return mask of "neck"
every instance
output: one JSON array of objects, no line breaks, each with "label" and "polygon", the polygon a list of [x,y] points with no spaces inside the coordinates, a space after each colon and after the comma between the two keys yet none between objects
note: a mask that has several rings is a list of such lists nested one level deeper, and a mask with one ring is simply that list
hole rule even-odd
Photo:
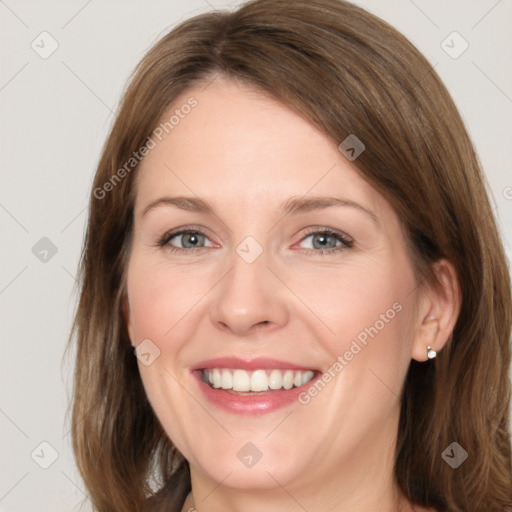
[{"label": "neck", "polygon": [[[318,512],[328,510],[335,512],[361,512],[371,510],[379,510],[379,512],[415,512],[421,510],[415,508],[396,487],[381,499],[364,500],[356,506],[355,504],[349,508],[345,505],[337,503],[332,504],[334,499],[322,499],[322,494],[310,494],[308,498],[301,498],[297,499],[283,488],[280,495],[272,495],[265,493],[252,493],[242,492],[240,496],[235,493],[224,492],[222,497],[210,501],[208,496],[198,498],[191,492],[187,497],[180,512],[213,512],[242,510],[249,512],[264,510],[271,512],[305,512]],[[315,496],[316,505],[311,506],[312,496]],[[302,503],[308,503],[307,507]]]}]

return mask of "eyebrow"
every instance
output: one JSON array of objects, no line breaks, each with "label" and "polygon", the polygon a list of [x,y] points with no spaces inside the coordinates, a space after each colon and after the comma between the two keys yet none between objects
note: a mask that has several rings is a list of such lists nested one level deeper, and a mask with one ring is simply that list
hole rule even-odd
[{"label": "eyebrow", "polygon": [[[295,196],[290,198],[281,205],[281,209],[283,216],[288,214],[301,213],[333,207],[352,207],[368,215],[379,228],[380,222],[378,216],[373,212],[361,204],[346,198],[320,196],[307,198]],[[142,212],[142,217],[149,211],[160,206],[174,206],[183,210],[209,214],[214,214],[214,209],[210,203],[197,197],[192,197],[181,196],[177,197],[162,197],[152,202],[145,207]]]}]

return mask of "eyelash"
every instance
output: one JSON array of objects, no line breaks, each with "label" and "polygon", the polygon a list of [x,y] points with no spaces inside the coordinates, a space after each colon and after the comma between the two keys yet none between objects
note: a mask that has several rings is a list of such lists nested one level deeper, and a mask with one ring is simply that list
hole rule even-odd
[{"label": "eyelash", "polygon": [[[303,241],[310,236],[316,234],[327,235],[336,239],[341,242],[342,245],[329,249],[305,249],[306,254],[324,255],[336,253],[348,249],[352,248],[354,244],[353,240],[349,238],[341,232],[328,228],[319,229],[313,228],[312,230],[305,234],[299,243]],[[168,250],[173,253],[185,253],[205,248],[206,247],[192,248],[181,248],[170,245],[169,242],[171,239],[180,235],[189,234],[198,234],[206,237],[204,233],[196,229],[183,229],[173,232],[164,234],[159,240],[156,245],[159,247],[163,247],[167,246]]]}]

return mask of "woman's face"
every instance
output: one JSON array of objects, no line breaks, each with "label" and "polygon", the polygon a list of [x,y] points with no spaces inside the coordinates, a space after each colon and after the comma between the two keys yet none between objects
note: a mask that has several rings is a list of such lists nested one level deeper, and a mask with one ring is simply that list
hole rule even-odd
[{"label": "woman's face", "polygon": [[[179,109],[179,118],[149,152],[138,170],[134,234],[127,275],[128,303],[125,310],[131,342],[136,345],[141,378],[150,401],[164,429],[197,474],[235,488],[256,489],[308,486],[345,471],[344,479],[367,477],[371,460],[392,460],[397,428],[400,390],[409,364],[419,319],[415,305],[419,294],[397,216],[383,196],[363,180],[340,150],[313,126],[286,107],[233,82],[218,78],[206,88],[193,88],[181,96],[163,118],[165,122]],[[182,108],[192,96],[198,103],[192,108]]]}]

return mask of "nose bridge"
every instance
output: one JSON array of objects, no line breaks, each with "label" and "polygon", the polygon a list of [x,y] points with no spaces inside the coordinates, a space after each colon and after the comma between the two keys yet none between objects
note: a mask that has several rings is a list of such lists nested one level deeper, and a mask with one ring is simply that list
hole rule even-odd
[{"label": "nose bridge", "polygon": [[253,236],[247,236],[235,247],[233,252],[228,256],[230,270],[220,282],[214,306],[212,310],[212,321],[223,328],[228,328],[239,335],[246,334],[258,327],[265,325],[272,326],[281,325],[285,322],[287,317],[286,306],[279,291],[279,282],[267,267],[270,263],[270,255],[267,249]]}]

